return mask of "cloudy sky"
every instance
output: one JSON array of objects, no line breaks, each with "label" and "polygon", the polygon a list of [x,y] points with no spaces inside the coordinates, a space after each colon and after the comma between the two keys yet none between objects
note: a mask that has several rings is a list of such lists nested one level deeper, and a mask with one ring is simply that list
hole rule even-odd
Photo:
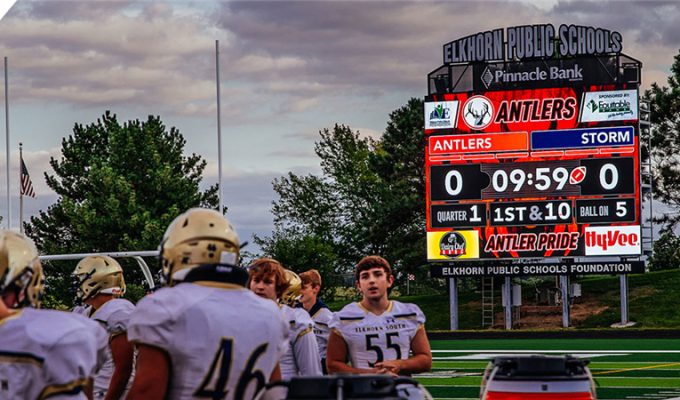
[{"label": "cloudy sky", "polygon": [[[176,126],[187,139],[186,151],[201,154],[208,162],[204,183],[208,185],[217,182],[215,55],[215,39],[220,41],[224,203],[230,207],[229,215],[244,238],[271,233],[272,179],[288,172],[317,173],[320,165],[312,149],[321,129],[342,123],[376,138],[385,128],[388,114],[412,98],[426,95],[426,74],[442,64],[442,45],[455,39],[494,28],[539,23],[591,25],[622,32],[624,52],[642,61],[644,88],[652,82],[665,82],[680,44],[680,8],[676,2],[626,1],[409,1],[97,1],[18,1],[0,22],[0,55],[9,58],[10,191],[18,193],[18,143],[24,143],[24,154],[38,197],[25,200],[25,218],[56,202],[56,196],[45,184],[43,174],[50,171],[49,156],[59,157],[61,140],[70,134],[74,123],[92,123],[108,109],[117,114],[120,120],[145,119],[149,114],[159,115],[168,126]],[[2,139],[0,213],[7,221],[5,143]],[[18,196],[12,196],[11,225],[18,227]],[[4,111],[0,117],[4,129]]]}]

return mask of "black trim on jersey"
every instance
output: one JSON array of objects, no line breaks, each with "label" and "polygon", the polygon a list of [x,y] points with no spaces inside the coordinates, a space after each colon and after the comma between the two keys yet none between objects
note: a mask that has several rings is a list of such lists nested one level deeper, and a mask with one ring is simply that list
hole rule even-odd
[{"label": "black trim on jersey", "polygon": [[248,279],[248,273],[245,268],[228,264],[204,264],[191,269],[183,280],[183,282],[210,281],[236,284],[245,287]]},{"label": "black trim on jersey", "polygon": [[397,314],[393,315],[393,318],[405,318],[416,317],[417,315],[414,311],[413,313],[405,314]]},{"label": "black trim on jersey", "polygon": [[35,361],[41,364],[46,360],[42,357],[35,355],[31,353],[19,352],[4,351],[0,351],[0,357],[12,357],[22,359],[27,359]]},{"label": "black trim on jersey", "polygon": [[340,317],[340,320],[343,321],[355,321],[364,319],[364,317],[362,316],[358,317]]},{"label": "black trim on jersey", "polygon": [[315,304],[313,305],[309,311],[309,313],[312,317],[314,315],[323,308],[329,308],[324,302],[317,298],[317,300]]},{"label": "black trim on jersey", "polygon": [[328,327],[328,324],[321,322],[315,321],[314,320],[315,324],[320,325],[326,327]]}]

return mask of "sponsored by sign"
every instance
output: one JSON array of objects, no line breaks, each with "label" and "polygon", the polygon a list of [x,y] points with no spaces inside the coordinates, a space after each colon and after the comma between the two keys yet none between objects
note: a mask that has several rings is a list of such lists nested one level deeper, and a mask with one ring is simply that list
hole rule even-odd
[{"label": "sponsored by sign", "polygon": [[442,101],[440,102],[431,102],[425,103],[425,116],[425,129],[451,129],[456,127],[458,112],[458,101]]},{"label": "sponsored by sign", "polygon": [[630,255],[641,255],[641,230],[639,225],[635,226],[585,227],[584,237],[585,247],[585,256],[591,256]]},{"label": "sponsored by sign", "polygon": [[584,93],[581,109],[580,122],[588,122],[621,121],[638,120],[638,95],[637,90],[620,90],[618,91],[610,91],[588,92]]},{"label": "sponsored by sign", "polygon": [[532,150],[564,149],[587,148],[630,146],[634,144],[635,133],[633,126],[619,126],[621,127],[591,128],[563,130],[535,131],[531,133],[531,146]]},{"label": "sponsored by sign", "polygon": [[479,258],[479,236],[477,231],[473,230],[461,231],[427,232],[427,254],[428,260],[443,260],[466,259],[475,259]]}]

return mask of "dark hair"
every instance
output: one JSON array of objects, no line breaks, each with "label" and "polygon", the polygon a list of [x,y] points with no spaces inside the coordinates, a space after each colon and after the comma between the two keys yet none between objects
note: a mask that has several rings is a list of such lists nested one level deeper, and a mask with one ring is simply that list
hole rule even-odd
[{"label": "dark hair", "polygon": [[253,279],[264,279],[265,276],[273,276],[275,280],[275,289],[277,298],[280,298],[290,286],[286,278],[284,269],[280,262],[274,259],[268,258],[261,258],[254,261],[248,268],[249,279],[248,277],[247,287],[250,288],[250,284]]},{"label": "dark hair", "polygon": [[382,268],[388,276],[392,274],[392,270],[390,265],[388,261],[381,257],[376,255],[371,255],[363,258],[358,262],[355,268],[355,278],[358,283],[361,272],[374,268]]},{"label": "dark hair", "polygon": [[311,269],[304,272],[299,275],[300,277],[302,286],[309,285],[313,287],[321,287],[321,277],[319,273],[316,269]]}]

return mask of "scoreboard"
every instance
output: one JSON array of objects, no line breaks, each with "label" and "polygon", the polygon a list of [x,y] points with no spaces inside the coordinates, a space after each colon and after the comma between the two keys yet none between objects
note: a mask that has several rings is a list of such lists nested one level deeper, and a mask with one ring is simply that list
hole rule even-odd
[{"label": "scoreboard", "polygon": [[636,256],[641,254],[640,178],[638,86],[635,82],[567,87],[432,94],[426,98],[425,107],[427,218],[428,261],[458,261],[554,257],[611,256]]}]

